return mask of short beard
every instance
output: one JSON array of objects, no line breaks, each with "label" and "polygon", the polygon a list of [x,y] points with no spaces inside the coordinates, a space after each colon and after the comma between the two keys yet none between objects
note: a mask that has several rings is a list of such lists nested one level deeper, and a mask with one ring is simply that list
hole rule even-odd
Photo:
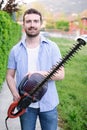
[{"label": "short beard", "polygon": [[26,32],[26,35],[31,38],[37,37],[40,33],[39,31],[37,34],[30,34]]},{"label": "short beard", "polygon": [[[27,32],[29,31],[25,30],[26,35],[31,38],[35,37],[39,35],[40,31],[39,31],[35,34],[31,34]],[[30,27],[29,30],[34,29],[36,29],[34,27]]]}]

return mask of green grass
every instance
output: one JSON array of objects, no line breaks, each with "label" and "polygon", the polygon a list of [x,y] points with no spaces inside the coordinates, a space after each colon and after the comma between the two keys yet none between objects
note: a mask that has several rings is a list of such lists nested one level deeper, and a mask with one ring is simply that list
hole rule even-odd
[{"label": "green grass", "polygon": [[[60,104],[58,105],[59,117],[62,120],[59,120],[59,126],[60,124],[62,128],[63,127],[64,130],[87,130],[87,44],[86,46],[81,48],[82,49],[77,52],[74,57],[73,56],[69,62],[65,65],[65,76],[64,80],[56,82],[58,92],[60,100]],[[73,45],[75,42],[74,40],[62,38],[50,38],[57,43],[60,48],[61,52],[63,56],[67,54],[67,53]]]}]

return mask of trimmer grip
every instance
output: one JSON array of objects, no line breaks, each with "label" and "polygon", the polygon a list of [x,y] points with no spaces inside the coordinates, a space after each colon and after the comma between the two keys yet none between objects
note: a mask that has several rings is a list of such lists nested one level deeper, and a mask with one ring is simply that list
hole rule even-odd
[{"label": "trimmer grip", "polygon": [[8,117],[11,118],[15,118],[20,116],[27,110],[25,109],[17,110],[17,112],[14,112],[17,107],[19,102],[18,101],[14,101],[10,106],[8,110]]}]

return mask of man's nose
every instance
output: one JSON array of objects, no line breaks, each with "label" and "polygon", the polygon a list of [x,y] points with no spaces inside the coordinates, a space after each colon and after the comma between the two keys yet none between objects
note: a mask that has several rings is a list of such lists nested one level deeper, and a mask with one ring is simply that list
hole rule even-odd
[{"label": "man's nose", "polygon": [[31,26],[35,26],[35,22],[33,21],[31,21]]}]

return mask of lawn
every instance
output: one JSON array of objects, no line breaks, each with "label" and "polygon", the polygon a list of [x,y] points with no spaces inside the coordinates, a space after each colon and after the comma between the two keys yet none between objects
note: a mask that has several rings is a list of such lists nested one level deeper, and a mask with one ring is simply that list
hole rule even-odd
[{"label": "lawn", "polygon": [[[87,130],[87,44],[86,46],[81,48],[82,49],[77,52],[74,57],[72,57],[70,61],[69,60],[67,64],[65,64],[65,79],[61,81],[58,81],[56,82],[58,94],[59,94],[60,102],[59,106],[58,104],[59,120],[59,125],[65,130]],[[62,38],[51,38],[51,40],[55,41],[60,48],[63,57],[65,56],[70,49],[71,47],[72,49],[73,45],[75,42],[74,40]]]}]

